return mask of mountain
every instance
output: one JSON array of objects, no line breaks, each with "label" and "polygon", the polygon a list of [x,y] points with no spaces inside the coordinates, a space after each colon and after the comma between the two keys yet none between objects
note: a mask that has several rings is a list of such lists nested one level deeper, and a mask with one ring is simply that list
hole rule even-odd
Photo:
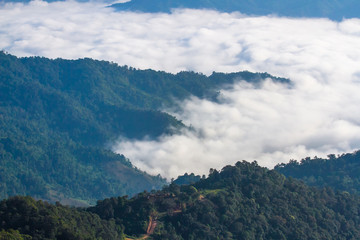
[{"label": "mountain", "polygon": [[271,14],[290,17],[306,17],[329,18],[335,20],[341,20],[344,18],[353,18],[360,17],[358,9],[360,9],[360,2],[356,0],[294,0],[290,1],[284,0],[269,0],[265,1],[259,0],[199,0],[195,1],[191,0],[134,0],[124,3],[120,3],[112,5],[115,9],[122,11],[160,12],[170,13],[172,9],[179,8],[204,9],[210,9],[225,12],[231,12],[238,11],[245,14],[252,15],[267,15]]},{"label": "mountain", "polygon": [[355,151],[357,152],[344,154],[337,156],[330,154],[328,159],[317,158],[311,159],[310,157],[303,159],[299,162],[295,160],[290,161],[288,164],[280,164],[275,167],[275,170],[287,176],[299,179],[311,186],[330,187],[337,190],[344,191],[355,194],[360,194],[360,151]]},{"label": "mountain", "polygon": [[149,193],[144,192],[131,199],[121,197],[102,200],[95,206],[87,210],[96,213],[103,219],[113,219],[124,226],[126,234],[139,237],[143,234],[151,235],[152,239],[278,239],[360,239],[360,197],[342,192],[335,192],[329,188],[320,189],[308,186],[292,178],[287,178],[275,171],[260,167],[256,162],[250,163],[244,161],[237,163],[233,166],[226,166],[220,172],[212,168],[208,177],[190,185],[182,185],[172,184],[161,191]]},{"label": "mountain", "polygon": [[99,216],[80,209],[65,207],[59,204],[53,205],[46,202],[36,201],[30,197],[13,197],[0,202],[0,239],[26,240],[55,239],[61,240],[80,239],[109,239],[120,240],[124,239],[123,227],[116,225],[113,220],[102,220]]},{"label": "mountain", "polygon": [[130,199],[126,196],[109,198],[98,201],[96,206],[80,209],[64,207],[59,204],[53,205],[39,201],[35,201],[28,197],[14,197],[0,202],[0,234],[29,236],[35,239],[118,239],[125,237],[129,239],[172,239],[176,240],[189,239],[240,239],[253,240],[264,239],[269,240],[296,239],[360,239],[360,197],[344,192],[335,192],[329,188],[320,189],[308,186],[301,182],[292,178],[287,178],[276,171],[258,166],[256,162],[250,163],[243,161],[237,163],[233,166],[225,166],[220,172],[212,168],[208,177],[190,185],[182,185],[172,184],[159,191],[143,192]]},{"label": "mountain", "polygon": [[[299,18],[307,17],[314,18],[328,18],[337,21],[350,18],[359,18],[360,1],[356,0],[294,0],[290,1],[282,0],[268,0],[264,1],[260,0],[184,0],[133,0],[123,3],[116,3],[116,1],[106,0],[101,0],[105,3],[119,11],[131,11],[157,13],[159,12],[170,13],[174,9],[179,8],[202,9],[208,9],[223,12],[240,12],[244,14],[255,16],[274,15]],[[20,2],[27,3],[31,0],[1,0],[0,2]],[[59,0],[46,0],[46,2],[53,2]],[[79,2],[86,2],[89,0],[76,0]]]},{"label": "mountain", "polygon": [[53,60],[37,57],[19,58],[0,51],[0,198],[16,195],[30,195],[37,198],[71,204],[84,202],[91,203],[106,197],[121,195],[132,195],[141,191],[161,188],[167,182],[159,176],[151,176],[133,167],[129,160],[124,156],[116,154],[106,149],[121,136],[131,139],[155,138],[163,134],[172,134],[185,125],[172,116],[159,110],[164,106],[174,106],[175,100],[181,100],[193,95],[203,98],[215,99],[221,86],[243,79],[255,83],[269,77],[279,82],[290,83],[287,79],[275,78],[266,73],[257,73],[243,72],[227,74],[215,73],[208,77],[194,72],[182,72],[174,74],[150,70],[139,70],[125,66],[121,67],[113,63],[89,59],[69,60],[57,59]]}]

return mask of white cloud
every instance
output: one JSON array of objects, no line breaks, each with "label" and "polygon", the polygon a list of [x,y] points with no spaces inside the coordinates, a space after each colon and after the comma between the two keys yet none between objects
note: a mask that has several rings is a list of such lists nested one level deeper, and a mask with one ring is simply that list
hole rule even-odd
[{"label": "white cloud", "polygon": [[197,99],[191,99],[181,104],[184,110],[177,116],[196,128],[197,132],[188,132],[175,136],[164,136],[157,141],[121,141],[116,149],[124,154],[141,169],[168,177],[174,177],[185,172],[206,173],[210,167],[219,168],[243,159],[251,160],[256,159],[262,165],[270,167],[277,163],[313,155],[324,156],[329,153],[347,152],[360,148],[360,93],[360,19],[348,19],[339,23],[324,19],[295,19],[272,17],[250,17],[236,13],[231,14],[197,10],[182,10],[167,14],[145,14],[125,12],[116,12],[100,3],[78,3],[73,1],[49,3],[39,1],[28,4],[9,4],[0,6],[0,48],[19,56],[39,55],[52,58],[70,58],[89,57],[107,60],[139,68],[150,68],[174,72],[182,70],[192,70],[209,74],[213,71],[231,72],[244,70],[268,72],[274,75],[291,78],[295,84],[292,89],[266,81],[260,89],[241,83],[230,90],[222,91],[223,99],[219,104]]},{"label": "white cloud", "polygon": [[358,103],[359,97],[347,97],[347,92],[334,92],[334,89],[324,88],[317,91],[309,91],[296,88],[291,89],[267,80],[261,88],[255,88],[249,84],[239,83],[234,89],[221,92],[224,99],[217,103],[195,98],[182,103],[183,111],[177,116],[196,129],[196,133],[185,131],[180,135],[170,136],[164,136],[157,141],[129,141],[123,139],[114,147],[117,151],[129,156],[136,165],[154,174],[160,172],[163,176],[174,177],[186,171],[194,172],[200,174],[206,173],[210,167],[220,169],[227,164],[233,164],[237,161],[245,159],[249,161],[256,160],[263,166],[272,167],[277,163],[286,162],[291,159],[300,159],[307,156],[325,156],[330,153],[340,153],[354,150],[360,147],[360,126],[352,114],[359,114],[354,105],[354,100]]}]

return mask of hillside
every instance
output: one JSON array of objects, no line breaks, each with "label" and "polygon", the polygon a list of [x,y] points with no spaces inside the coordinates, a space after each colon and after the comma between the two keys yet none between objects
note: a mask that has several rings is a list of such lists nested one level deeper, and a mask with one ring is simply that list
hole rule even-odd
[{"label": "hillside", "polygon": [[87,212],[83,210],[73,208],[65,207],[59,204],[53,205],[46,202],[36,201],[29,197],[14,197],[0,202],[0,239],[12,239],[16,240],[27,239],[37,240],[44,239],[62,239],[66,240],[75,239],[112,239],[121,240],[124,236],[122,227],[115,224],[114,220],[102,220],[98,215]]},{"label": "hillside", "polygon": [[360,194],[360,153],[358,150],[357,152],[344,154],[337,156],[331,154],[328,159],[317,158],[311,159],[310,157],[303,159],[299,162],[295,160],[290,161],[288,164],[280,164],[275,167],[275,170],[287,176],[299,179],[311,186],[326,187],[330,187],[337,190],[344,191],[355,194]]},{"label": "hillside", "polygon": [[102,200],[94,207],[89,208],[89,211],[96,213],[103,219],[114,219],[119,224],[124,225],[126,234],[137,236],[148,233],[149,225],[156,225],[155,230],[149,235],[154,239],[277,239],[360,239],[360,222],[359,218],[360,198],[347,193],[335,192],[329,188],[321,189],[309,187],[297,180],[285,177],[275,171],[260,167],[255,162],[251,163],[244,162],[239,162],[234,166],[226,166],[220,172],[211,168],[209,177],[194,184],[181,186],[173,184],[161,191],[149,193],[142,193],[131,199],[121,197]]},{"label": "hillside", "polygon": [[358,9],[360,9],[360,2],[356,0],[345,0],[341,1],[335,0],[318,0],[314,1],[306,0],[297,0],[293,1],[279,0],[269,0],[265,1],[257,0],[240,0],[236,1],[230,0],[199,0],[195,1],[187,0],[134,0],[124,3],[120,3],[112,5],[115,9],[119,10],[149,12],[169,12],[175,8],[209,9],[225,12],[231,12],[238,11],[245,14],[254,15],[267,15],[272,14],[291,17],[326,17],[335,20],[341,20],[344,18],[350,18],[359,17]]},{"label": "hillside", "polygon": [[301,239],[360,239],[360,200],[358,196],[342,192],[335,192],[329,188],[320,189],[308,186],[292,178],[287,178],[275,171],[258,166],[256,162],[250,163],[244,161],[237,163],[233,166],[226,166],[220,171],[211,168],[209,176],[192,185],[180,185],[172,184],[160,191],[144,192],[130,199],[126,196],[109,198],[99,201],[96,206],[85,209],[76,209],[35,201],[29,197],[14,197],[0,202],[0,235],[20,235],[25,239],[30,236],[34,239],[91,239],[120,239],[124,237],[131,239],[238,239],[254,240],[263,239],[269,240],[290,239],[294,240]]},{"label": "hillside", "polygon": [[106,146],[120,136],[139,139],[144,137],[155,138],[163,134],[172,134],[177,129],[185,127],[179,120],[159,110],[163,106],[172,106],[175,99],[182,100],[192,95],[215,99],[221,86],[232,83],[241,79],[256,83],[264,78],[270,77],[277,81],[288,83],[286,79],[276,78],[266,74],[243,72],[229,74],[215,73],[209,77],[193,72],[182,72],[174,74],[150,70],[139,70],[125,66],[121,67],[113,63],[89,59],[71,60],[57,59],[53,60],[37,57],[19,58],[0,51],[0,156],[0,198],[16,195],[30,195],[37,198],[73,204],[77,200],[93,203],[98,199],[119,195],[132,195],[141,191],[161,188],[166,181],[159,176],[151,176],[133,167],[129,160],[108,150]]}]

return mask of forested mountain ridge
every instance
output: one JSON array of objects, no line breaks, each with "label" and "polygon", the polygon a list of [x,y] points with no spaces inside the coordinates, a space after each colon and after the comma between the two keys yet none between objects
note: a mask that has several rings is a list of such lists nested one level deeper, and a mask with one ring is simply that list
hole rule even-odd
[{"label": "forested mountain ridge", "polygon": [[[1,128],[0,149],[2,155],[1,162],[1,198],[16,194],[31,195],[40,198],[58,200],[73,198],[86,200],[92,202],[103,197],[116,194],[132,194],[145,189],[159,188],[166,182],[162,179],[157,177],[151,177],[134,168],[124,156],[118,155],[104,149],[105,141],[110,131],[119,126],[115,122],[112,129],[103,121],[94,107],[98,107],[99,101],[91,91],[92,87],[77,90],[70,87],[77,83],[61,74],[67,75],[65,66],[62,70],[53,65],[41,65],[52,61],[45,59],[19,59],[9,55],[1,54],[0,66],[1,90]],[[176,124],[180,124],[172,117],[160,112],[129,109],[119,109],[113,108],[114,114],[120,114],[115,110],[122,110],[129,113],[122,123],[131,125],[138,116],[149,115],[158,122],[168,126],[172,121]],[[114,165],[118,171],[127,172],[120,177],[110,176],[106,170],[109,164]],[[62,79],[69,80],[69,93],[55,88],[56,84],[65,84],[56,80]],[[151,133],[160,134],[165,130],[153,128]],[[149,128],[145,125],[138,124],[139,131]],[[103,116],[112,113],[108,109],[104,109]],[[80,92],[84,89],[83,93],[75,96],[76,92]],[[69,69],[72,73],[77,74],[75,70]],[[128,128],[130,133],[135,130]],[[91,106],[91,102],[96,103]]]},{"label": "forested mountain ridge", "polygon": [[293,160],[286,164],[280,164],[275,167],[275,170],[287,176],[299,179],[311,186],[326,187],[330,187],[336,190],[345,191],[354,194],[360,194],[360,151],[355,151],[357,152],[344,154],[336,156],[334,154],[330,154],[328,159],[318,158],[303,158],[300,162]]},{"label": "forested mountain ridge", "polygon": [[326,17],[335,20],[341,20],[344,18],[350,18],[359,17],[360,2],[356,0],[344,0],[340,1],[336,0],[294,0],[290,1],[284,0],[268,0],[266,1],[258,0],[199,0],[195,1],[191,0],[134,0],[124,3],[118,3],[111,6],[118,10],[150,12],[165,12],[169,13],[172,9],[179,8],[204,9],[210,9],[225,12],[233,12],[238,11],[245,14],[252,15],[269,15],[269,14],[292,17]]},{"label": "forested mountain ridge", "polygon": [[220,171],[210,169],[209,177],[191,185],[182,185],[172,184],[161,191],[150,193],[143,193],[131,199],[121,198],[112,198],[101,201],[94,207],[88,208],[92,212],[97,213],[101,218],[112,219],[124,225],[126,234],[133,234],[146,233],[148,223],[156,220],[156,227],[151,236],[154,239],[270,239],[283,239],[360,239],[360,200],[358,196],[340,192],[335,192],[329,188],[320,189],[308,186],[292,178],[287,178],[275,171],[260,167],[256,162],[250,163],[244,161],[237,163],[233,166],[226,166]]},{"label": "forested mountain ridge", "polygon": [[[304,239],[360,239],[360,200],[359,196],[343,192],[335,192],[329,188],[320,189],[308,186],[301,182],[292,178],[287,178],[278,172],[258,166],[256,162],[250,163],[243,161],[237,163],[233,166],[226,166],[220,172],[212,168],[208,177],[190,185],[182,185],[172,184],[159,191],[143,192],[130,199],[126,196],[120,197],[114,197],[98,201],[97,205],[86,209],[71,209],[35,201],[29,198],[17,197],[4,200],[0,203],[1,234],[21,234],[31,236],[35,239],[45,239],[38,236],[44,236],[48,239],[56,239],[56,236],[72,236],[72,239],[93,239],[94,234],[102,234],[102,239],[117,239],[112,236],[124,237],[123,232],[129,237],[144,240],[144,236],[150,239],[219,239],[274,240],[289,239],[293,240]],[[47,218],[49,224],[42,224]],[[89,224],[94,226],[87,230]]]},{"label": "forested mountain ridge", "polygon": [[200,97],[216,98],[219,88],[225,84],[231,84],[241,79],[251,82],[257,82],[269,77],[276,81],[290,83],[287,79],[276,78],[264,73],[256,73],[242,72],[230,74],[215,73],[208,77],[194,72],[182,72],[174,74],[150,70],[139,70],[125,66],[121,67],[113,63],[89,59],[69,60],[57,59],[53,60],[37,57],[19,58],[0,51],[0,165],[0,197],[3,198],[14,195],[30,195],[38,198],[54,200],[81,199],[89,203],[106,197],[126,194],[131,195],[144,190],[159,189],[165,182],[163,178],[150,176],[134,168],[124,156],[112,153],[105,148],[106,144],[117,139],[120,135],[129,138],[156,137],[162,134],[171,134],[184,125],[174,117],[158,110],[163,106],[169,106],[174,103],[174,99],[182,100],[192,95]]}]

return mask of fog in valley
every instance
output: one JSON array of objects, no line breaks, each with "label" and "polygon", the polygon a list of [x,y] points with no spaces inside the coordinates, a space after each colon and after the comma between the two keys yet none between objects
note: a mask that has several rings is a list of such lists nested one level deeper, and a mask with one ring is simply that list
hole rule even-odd
[{"label": "fog in valley", "polygon": [[290,85],[275,83],[266,78],[261,85],[254,86],[239,79],[235,85],[222,90],[217,103],[195,97],[179,103],[180,110],[163,109],[194,128],[172,136],[163,136],[156,140],[150,139],[128,140],[119,136],[119,141],[113,143],[113,150],[126,156],[135,166],[152,174],[159,174],[170,179],[186,172],[206,174],[211,167],[219,169],[240,160],[257,160],[259,164],[270,168],[279,163],[311,156],[325,157],[331,153],[340,154],[344,152],[351,152],[360,148],[360,29],[360,19],[346,19],[336,22],[325,19],[293,19],[274,16],[258,17],[204,10],[176,10],[171,14],[160,14],[117,12],[98,2],[80,3],[72,1],[48,3],[40,1],[34,1],[29,4],[0,4],[0,48],[17,56],[38,56],[72,59],[88,57],[105,60],[142,69],[148,68],[176,73],[183,70],[199,72],[209,75],[213,72],[235,72],[245,70],[256,72],[267,72],[275,76],[288,78],[294,83]]}]

